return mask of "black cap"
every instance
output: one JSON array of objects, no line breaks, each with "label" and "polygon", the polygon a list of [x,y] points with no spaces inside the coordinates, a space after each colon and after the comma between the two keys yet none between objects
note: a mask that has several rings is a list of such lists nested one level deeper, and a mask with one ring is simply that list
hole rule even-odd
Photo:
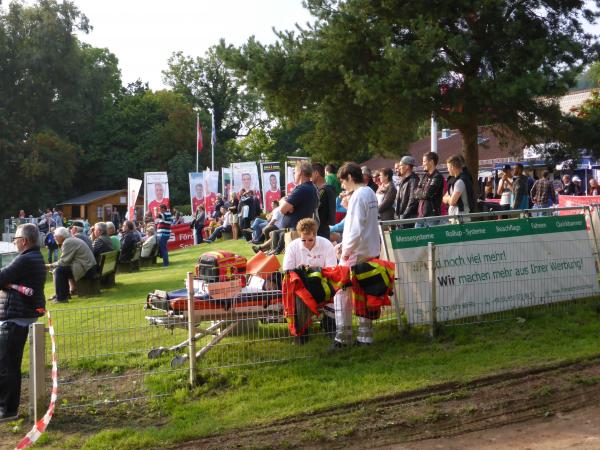
[{"label": "black cap", "polygon": [[508,164],[507,164],[503,167],[503,171],[512,170],[511,166]]}]

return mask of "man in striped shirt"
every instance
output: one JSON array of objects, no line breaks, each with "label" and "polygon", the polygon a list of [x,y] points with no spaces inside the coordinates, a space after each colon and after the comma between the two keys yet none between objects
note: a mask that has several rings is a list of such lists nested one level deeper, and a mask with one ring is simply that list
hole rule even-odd
[{"label": "man in striped shirt", "polygon": [[166,205],[162,204],[160,206],[160,212],[156,218],[156,227],[159,246],[161,258],[163,259],[163,267],[169,266],[168,252],[167,245],[171,234],[172,216]]}]

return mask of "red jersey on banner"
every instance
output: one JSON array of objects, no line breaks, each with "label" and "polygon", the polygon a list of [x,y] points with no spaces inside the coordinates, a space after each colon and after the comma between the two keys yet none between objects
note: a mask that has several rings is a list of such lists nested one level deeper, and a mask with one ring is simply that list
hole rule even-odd
[{"label": "red jersey on banner", "polygon": [[288,196],[293,190],[296,186],[297,185],[293,182],[291,182],[287,184],[287,187],[286,190]]},{"label": "red jersey on banner", "polygon": [[204,204],[205,200],[203,196],[202,198],[193,197],[192,200],[192,213],[194,214],[197,210],[198,206],[203,205],[204,207]]},{"label": "red jersey on banner", "polygon": [[267,212],[271,212],[273,208],[272,207],[272,202],[275,200],[280,200],[281,196],[281,192],[279,189],[275,191],[268,190],[265,195],[266,197],[266,202],[265,209]]},{"label": "red jersey on banner", "polygon": [[[168,208],[169,210],[170,202],[168,198],[163,198],[162,201],[154,200],[151,201],[148,206],[149,211],[151,211],[154,219],[156,216],[160,211],[160,205],[163,204],[167,206],[167,210]],[[156,214],[155,211],[155,207],[156,209]]]},{"label": "red jersey on banner", "polygon": [[216,193],[212,193],[210,194],[204,198],[205,204],[205,210],[207,215],[211,215],[214,212],[216,200]]}]

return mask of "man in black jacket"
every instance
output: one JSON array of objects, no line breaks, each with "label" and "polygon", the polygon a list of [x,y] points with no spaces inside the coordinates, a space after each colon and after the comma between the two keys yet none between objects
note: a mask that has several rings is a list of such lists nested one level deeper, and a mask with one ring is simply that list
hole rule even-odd
[{"label": "man in black jacket", "polygon": [[324,166],[319,163],[313,163],[312,165],[313,171],[312,180],[318,190],[319,201],[317,213],[319,220],[317,235],[329,240],[330,238],[330,225],[335,225],[336,221],[336,196],[334,188],[330,185],[326,184]]},{"label": "man in black jacket", "polygon": [[[413,171],[417,161],[411,156],[407,155],[402,158],[399,164],[399,174],[401,178],[396,199],[396,215],[398,219],[409,219],[417,217],[418,207],[418,200],[413,196],[419,183],[419,178]],[[404,228],[413,227],[412,223],[411,225],[406,225]]]},{"label": "man in black jacket", "polygon": [[36,226],[32,224],[24,224],[17,228],[13,241],[17,248],[19,254],[10,265],[0,270],[0,422],[8,421],[17,419],[21,388],[21,366],[24,348],[27,338],[29,325],[37,321],[38,317],[43,316],[45,309],[44,285],[46,278],[45,262],[38,245],[39,239],[39,232]]},{"label": "man in black jacket", "polygon": [[[437,169],[437,165],[439,160],[438,153],[430,152],[423,155],[423,166],[426,173],[421,179],[414,195],[419,202],[418,205],[417,217],[421,218],[439,216],[441,215],[441,205],[444,187],[444,179]],[[433,226],[439,224],[439,220],[428,220],[430,221],[416,222],[415,227]]]},{"label": "man in black jacket", "polygon": [[127,220],[123,223],[122,230],[121,245],[119,258],[119,262],[130,262],[135,254],[136,247],[139,243],[140,239],[138,235],[135,231],[135,226],[132,221]]}]

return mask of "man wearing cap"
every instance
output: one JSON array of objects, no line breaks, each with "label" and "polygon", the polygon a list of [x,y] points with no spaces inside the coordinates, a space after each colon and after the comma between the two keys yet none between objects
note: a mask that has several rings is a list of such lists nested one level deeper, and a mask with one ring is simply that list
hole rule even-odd
[{"label": "man wearing cap", "polygon": [[93,251],[93,244],[91,240],[84,232],[84,223],[81,221],[74,221],[70,228],[70,232],[72,236],[85,242],[88,247]]},{"label": "man wearing cap", "polygon": [[[23,224],[17,228],[13,242],[19,254],[9,265],[0,270],[0,423],[18,419],[18,412],[21,390],[21,366],[23,353],[28,333],[28,327],[44,314],[45,306],[44,286],[46,277],[46,272],[43,257],[38,246],[39,238],[39,232],[36,226],[32,224]],[[23,287],[30,290],[27,294],[21,291]]]},{"label": "man wearing cap", "polygon": [[366,186],[370,187],[373,191],[373,192],[377,192],[378,188],[377,184],[374,182],[370,168],[367,166],[363,166],[362,165],[361,170],[363,177],[363,181]]},{"label": "man wearing cap", "polygon": [[[413,172],[416,162],[412,156],[406,155],[401,160],[398,165],[400,180],[396,200],[396,214],[398,219],[409,219],[417,216],[417,212],[418,202],[414,196],[414,193],[419,183],[419,177]],[[404,227],[413,227],[413,225],[407,225]]]}]

